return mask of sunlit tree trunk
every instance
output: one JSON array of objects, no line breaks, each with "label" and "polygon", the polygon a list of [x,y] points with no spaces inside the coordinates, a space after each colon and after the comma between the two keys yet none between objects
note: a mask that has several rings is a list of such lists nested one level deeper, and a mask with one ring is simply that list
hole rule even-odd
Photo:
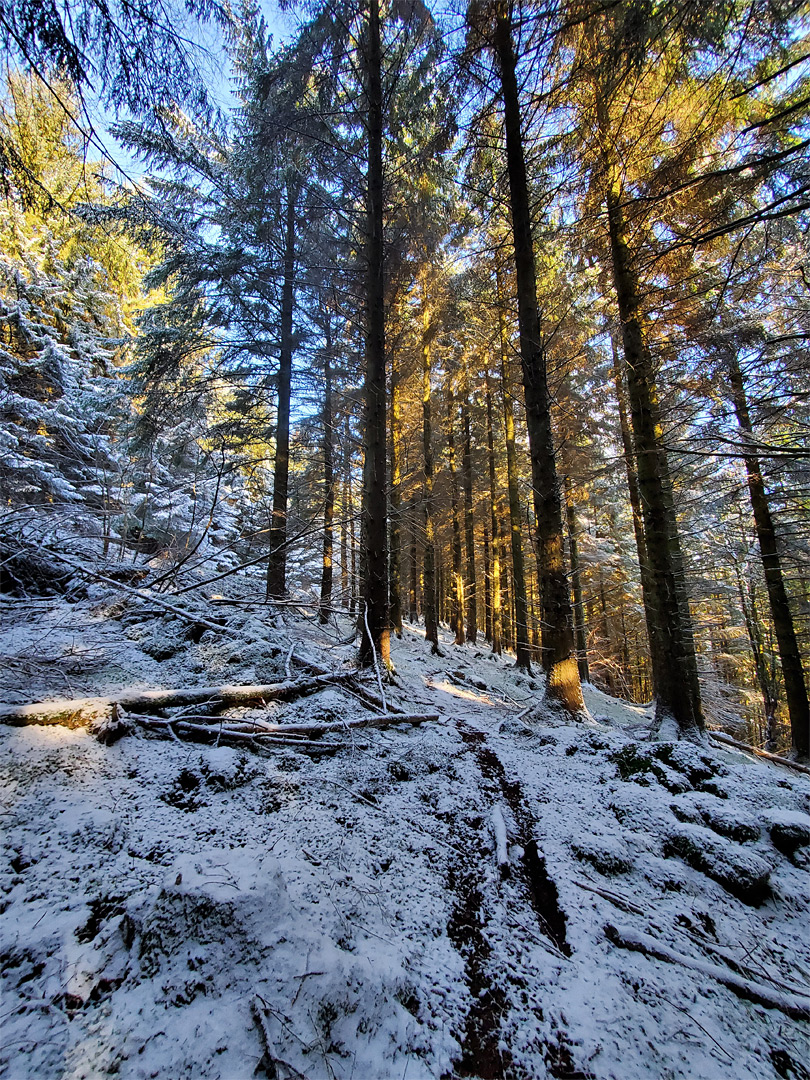
[{"label": "sunlit tree trunk", "polygon": [[540,325],[528,186],[521,125],[521,114],[509,4],[499,0],[496,10],[495,44],[501,80],[518,303],[519,335],[537,531],[544,667],[547,674],[547,696],[573,713],[579,713],[584,707],[577,663],[570,595],[564,560],[564,541],[561,500],[556,471],[546,367]]},{"label": "sunlit tree trunk", "polygon": [[486,521],[483,526],[483,551],[484,573],[484,587],[485,639],[490,645],[492,642],[492,605],[491,582],[491,564],[489,530]]},{"label": "sunlit tree trunk", "polygon": [[589,672],[587,650],[587,640],[580,571],[576,517],[570,484],[566,478],[565,489],[565,496],[571,572],[571,585],[573,596],[574,626],[578,668],[581,680],[585,682],[589,681]]},{"label": "sunlit tree trunk", "polygon": [[455,634],[454,645],[463,645],[465,640],[464,631],[464,581],[462,571],[462,551],[458,475],[456,465],[455,436],[454,432],[457,419],[453,389],[448,385],[447,393],[448,413],[447,445],[448,459],[448,470],[450,478],[452,539],[451,551],[452,557],[452,591],[451,628]]},{"label": "sunlit tree trunk", "polygon": [[507,461],[507,481],[509,512],[512,572],[512,587],[510,591],[515,613],[513,629],[517,667],[531,673],[531,651],[529,643],[525,570],[522,533],[522,521],[519,496],[517,456],[515,442],[515,429],[513,400],[507,385],[505,349],[502,355],[502,386],[504,421],[504,431]]},{"label": "sunlit tree trunk", "polygon": [[500,655],[502,651],[502,607],[501,584],[501,557],[502,533],[498,509],[499,503],[495,456],[494,431],[494,413],[491,386],[491,378],[487,370],[486,380],[487,446],[490,495],[490,516],[492,541],[490,571],[491,615],[490,639],[493,653]]},{"label": "sunlit tree trunk", "polygon": [[409,621],[412,625],[418,621],[418,560],[417,527],[413,507],[410,516],[410,578],[409,601]]},{"label": "sunlit tree trunk", "polygon": [[744,581],[742,570],[739,564],[735,562],[735,570],[738,587],[738,594],[755,666],[756,678],[762,695],[766,735],[765,740],[765,749],[774,753],[778,747],[776,735],[777,726],[776,715],[778,704],[778,686],[766,654],[762,624],[758,612],[754,590],[750,581]]},{"label": "sunlit tree trunk", "polygon": [[465,394],[462,404],[463,437],[462,476],[464,501],[466,572],[465,580],[466,616],[466,640],[472,644],[476,644],[478,627],[477,583],[476,574],[473,492],[472,451],[469,399]]}]

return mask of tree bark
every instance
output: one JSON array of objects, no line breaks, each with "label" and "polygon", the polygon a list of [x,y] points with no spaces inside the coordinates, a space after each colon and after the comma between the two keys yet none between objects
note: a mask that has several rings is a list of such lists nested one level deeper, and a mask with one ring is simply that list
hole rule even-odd
[{"label": "tree bark", "polygon": [[[632,264],[620,182],[607,161],[607,201],[612,269],[621,324],[630,410],[650,586],[650,625],[654,628],[650,643],[657,722],[659,726],[668,716],[674,719],[681,734],[701,732],[704,726],[691,617],[685,587],[681,547],[661,423],[652,358],[646,338],[637,278]],[[603,103],[599,105],[601,130],[608,131]]]},{"label": "tree bark", "polygon": [[464,581],[462,573],[462,559],[461,528],[459,504],[458,476],[456,466],[455,438],[454,431],[457,420],[454,395],[448,379],[447,397],[448,407],[448,427],[447,434],[448,468],[451,492],[452,554],[452,601],[451,628],[455,634],[454,645],[463,645],[465,640],[464,631]]},{"label": "tree bark", "polygon": [[270,555],[268,559],[266,590],[267,599],[283,599],[286,594],[286,546],[289,458],[291,382],[292,377],[295,253],[295,226],[298,189],[296,182],[292,180],[287,182],[282,297],[280,320],[280,346],[277,403],[276,449],[272,517],[269,532]]},{"label": "tree bark", "polygon": [[412,625],[418,621],[418,564],[417,529],[414,509],[412,507],[410,515],[410,578],[409,601],[409,621]]},{"label": "tree bark", "polygon": [[500,553],[503,540],[498,509],[498,496],[494,436],[493,409],[490,374],[487,370],[486,377],[487,443],[490,495],[490,517],[492,542],[490,568],[491,611],[490,618],[491,622],[490,637],[492,652],[497,655],[502,654],[502,607],[501,584],[501,562]]},{"label": "tree bark", "polygon": [[434,330],[431,326],[426,288],[422,298],[422,339],[421,346],[422,360],[423,448],[424,480],[423,497],[425,532],[424,561],[423,565],[424,587],[423,603],[425,622],[425,640],[432,643],[434,653],[439,652],[436,586],[436,549],[434,511],[434,463],[431,406],[431,343]]},{"label": "tree bark", "polygon": [[544,667],[547,673],[546,696],[575,714],[584,709],[576,656],[570,595],[564,562],[564,542],[561,501],[556,471],[545,356],[540,328],[528,185],[521,127],[521,114],[509,4],[500,0],[496,10],[495,45],[500,70],[516,272],[520,345],[537,533]]},{"label": "tree bark", "polygon": [[334,527],[333,523],[335,494],[333,453],[334,439],[333,430],[332,377],[330,357],[331,345],[331,326],[328,313],[325,329],[326,347],[324,362],[323,448],[324,460],[324,528],[319,616],[319,622],[323,625],[328,622],[332,602]]},{"label": "tree bark", "polygon": [[402,443],[401,392],[399,372],[394,361],[392,363],[390,406],[391,446],[390,520],[389,527],[390,547],[389,560],[390,564],[389,579],[389,607],[390,623],[398,638],[402,638],[402,581],[401,568],[402,546],[401,533]]},{"label": "tree bark", "polygon": [[729,366],[729,374],[733,403],[743,439],[743,452],[749,490],[785,687],[785,696],[790,720],[793,751],[799,760],[810,760],[810,710],[806,685],[792,616],[783,577],[776,534],[758,456],[754,448],[754,434],[749,412],[743,377],[736,357],[732,357]]},{"label": "tree bark", "polygon": [[644,530],[643,516],[635,463],[635,453],[632,434],[627,413],[626,393],[624,387],[624,363],[618,351],[615,339],[611,336],[614,366],[613,373],[616,392],[621,436],[625,462],[628,491],[631,507],[642,592],[642,596],[647,634],[650,651],[654,648],[653,639],[656,629],[654,613],[652,606],[652,589]]},{"label": "tree bark", "polygon": [[114,704],[126,711],[138,712],[151,709],[179,707],[216,702],[219,706],[245,704],[270,700],[290,700],[319,690],[329,685],[352,681],[356,677],[354,672],[339,672],[270,684],[244,685],[229,685],[153,690],[132,689],[119,691],[116,695],[10,706],[0,709],[0,723],[16,726],[31,724],[59,724],[72,727],[80,725],[95,716],[108,714]]},{"label": "tree bark", "polygon": [[360,663],[365,666],[379,663],[390,667],[386,482],[386,391],[383,222],[384,216],[382,48],[379,0],[369,0],[363,59],[366,73],[366,121],[368,145],[366,198],[366,274],[365,377],[364,385],[365,405],[362,536],[363,564]]},{"label": "tree bark", "polygon": [[574,628],[577,653],[577,660],[580,678],[584,682],[589,681],[589,672],[587,650],[587,641],[578,550],[576,516],[569,482],[566,477],[565,488],[565,496],[571,572],[571,585],[573,593]]},{"label": "tree bark", "polygon": [[474,524],[471,430],[469,401],[466,395],[462,402],[463,440],[462,473],[462,481],[464,497],[465,543],[466,564],[465,587],[466,611],[466,640],[472,644],[476,644],[478,627]]}]

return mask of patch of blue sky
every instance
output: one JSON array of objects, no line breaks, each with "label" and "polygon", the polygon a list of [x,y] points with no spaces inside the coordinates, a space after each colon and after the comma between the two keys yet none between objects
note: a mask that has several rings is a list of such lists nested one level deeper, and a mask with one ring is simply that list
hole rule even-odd
[{"label": "patch of blue sky", "polygon": [[[222,29],[212,23],[178,26],[178,32],[185,36],[195,64],[206,86],[212,106],[227,114],[237,106],[235,81]],[[109,131],[116,121],[128,118],[124,112],[116,113],[102,104],[100,93],[86,95],[86,127],[92,126],[96,153],[90,152],[91,157],[102,155],[107,159],[108,172],[117,183],[131,184],[141,180],[146,171],[143,161],[126,147]],[[282,44],[294,34],[298,20],[293,10],[282,11],[277,0],[260,0],[259,6],[268,30],[276,44]]]}]

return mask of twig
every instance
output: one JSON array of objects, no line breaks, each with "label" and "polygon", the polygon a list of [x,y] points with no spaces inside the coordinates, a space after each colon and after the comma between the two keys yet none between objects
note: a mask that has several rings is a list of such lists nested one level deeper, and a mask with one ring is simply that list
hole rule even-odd
[{"label": "twig", "polygon": [[247,743],[255,747],[273,745],[291,746],[308,751],[322,753],[333,753],[341,747],[339,743],[329,743],[317,742],[297,737],[287,737],[267,734],[261,735],[253,735],[249,733],[232,730],[221,726],[217,729],[182,721],[174,722],[168,721],[169,730],[174,730],[191,735],[199,735],[209,739],[216,735],[217,746],[222,739],[235,741],[239,743]]},{"label": "twig", "polygon": [[285,675],[288,680],[292,680],[291,667],[291,662],[297,644],[294,641],[291,645],[285,661]]},{"label": "twig", "polygon": [[734,1061],[733,1057],[729,1052],[694,1016],[691,1012],[673,1001],[671,997],[665,998],[667,1004],[676,1009],[688,1017],[697,1027],[701,1029],[708,1038],[728,1057],[729,1061]]},{"label": "twig", "polygon": [[621,909],[638,915],[642,917],[645,913],[642,909],[630,901],[619,895],[604,889],[584,882],[575,878],[571,878],[572,882],[580,888],[598,895],[602,897]]},{"label": "twig", "polygon": [[264,999],[257,995],[251,1002],[251,1011],[260,1033],[261,1042],[266,1056],[272,1063],[281,1065],[290,1072],[293,1080],[309,1080],[306,1076],[288,1062],[278,1056],[275,1046],[267,1024],[266,1013],[272,1015],[280,1027],[290,1032],[306,1051],[311,1048],[297,1034],[268,1004]]}]

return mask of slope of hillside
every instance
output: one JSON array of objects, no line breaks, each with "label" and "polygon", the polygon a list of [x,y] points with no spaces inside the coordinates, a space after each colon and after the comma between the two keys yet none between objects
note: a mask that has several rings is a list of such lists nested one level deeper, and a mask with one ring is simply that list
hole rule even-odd
[{"label": "slope of hillside", "polygon": [[[482,647],[443,645],[444,657],[432,656],[417,627],[392,645],[397,677],[384,688],[386,703],[439,719],[374,728],[345,726],[371,714],[354,690],[380,693],[373,672],[355,686],[338,681],[291,700],[229,710],[241,721],[334,725],[307,745],[203,745],[185,741],[182,727],[132,725],[131,733],[108,746],[92,735],[99,725],[2,727],[3,868],[0,924],[3,998],[0,1072],[9,1078],[178,1077],[397,1078],[748,1078],[807,1078],[810,1055],[810,778],[718,747],[649,741],[649,713],[586,688],[590,718],[574,725],[538,706],[543,687]],[[283,682],[309,660],[334,673],[352,667],[345,617],[323,631],[298,611],[270,620],[265,609],[194,602],[199,618],[228,618],[228,633],[216,634],[136,597],[91,587],[87,599],[4,602],[0,652],[5,656],[2,695],[8,702],[119,693],[122,688]]]}]

